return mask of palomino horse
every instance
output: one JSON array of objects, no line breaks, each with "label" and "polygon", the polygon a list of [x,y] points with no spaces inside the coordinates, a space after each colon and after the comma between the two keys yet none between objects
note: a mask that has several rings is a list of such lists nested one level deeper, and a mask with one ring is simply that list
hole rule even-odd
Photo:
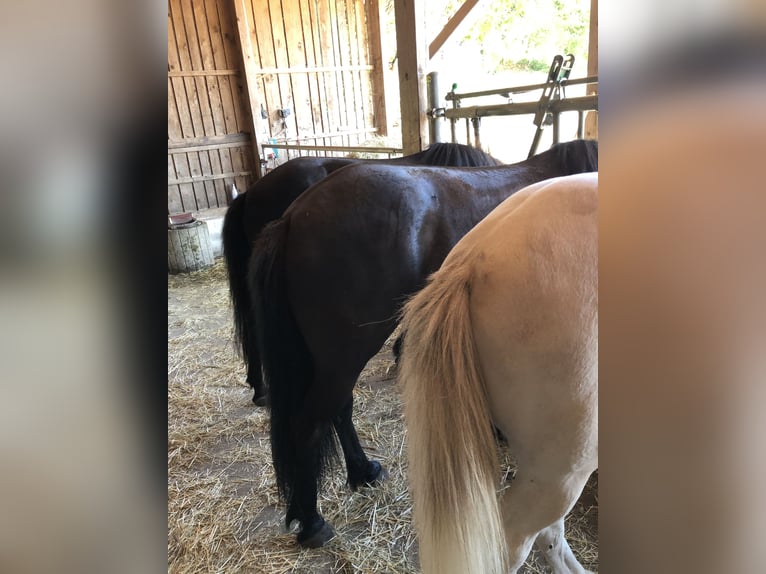
[{"label": "palomino horse", "polygon": [[347,158],[325,158],[305,157],[295,158],[281,165],[267,174],[234,200],[226,213],[223,230],[223,243],[234,315],[235,330],[238,346],[248,367],[247,381],[254,390],[253,402],[260,406],[265,405],[267,398],[262,379],[261,365],[256,346],[250,343],[250,331],[248,327],[248,317],[251,313],[251,303],[247,283],[247,270],[252,244],[266,225],[282,216],[291,203],[312,185],[336,170],[355,163],[364,162],[442,166],[471,167],[502,165],[499,161],[475,147],[450,143],[434,143],[425,151],[400,158],[385,160],[363,160]]},{"label": "palomino horse", "polygon": [[344,454],[350,488],[372,483],[385,475],[379,463],[369,460],[360,446],[352,421],[353,387],[366,362],[377,352],[394,329],[402,301],[423,286],[429,274],[436,270],[457,241],[501,202],[522,187],[552,177],[597,170],[597,142],[579,140],[556,145],[549,150],[515,165],[481,168],[447,168],[359,163],[334,172],[298,198],[278,221],[265,228],[253,248],[250,271],[254,315],[250,327],[259,347],[265,378],[269,388],[272,456],[279,490],[287,502],[287,525],[297,519],[302,525],[297,541],[307,546],[321,546],[335,534],[316,509],[317,489],[329,456],[334,452],[333,428],[337,434]]},{"label": "palomino horse", "polygon": [[[556,574],[585,572],[564,539],[564,521],[597,464],[597,402],[598,388],[597,301],[598,297],[597,174],[583,174],[549,180],[528,187],[505,201],[458,243],[426,287],[404,306],[403,325],[406,330],[400,373],[408,438],[409,477],[414,503],[422,569],[425,574],[503,574],[516,571],[524,562],[534,541]],[[499,472],[493,424],[502,432],[518,462],[518,473],[499,504],[496,494]]]}]

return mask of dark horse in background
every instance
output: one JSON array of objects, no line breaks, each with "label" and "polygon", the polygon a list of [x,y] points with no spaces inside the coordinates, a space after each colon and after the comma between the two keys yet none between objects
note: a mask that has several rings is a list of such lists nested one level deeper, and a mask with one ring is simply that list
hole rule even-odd
[{"label": "dark horse in background", "polygon": [[253,299],[253,328],[270,397],[271,446],[278,490],[287,502],[286,524],[300,521],[299,544],[318,548],[335,535],[316,509],[321,476],[335,452],[333,428],[343,449],[349,486],[353,489],[386,477],[381,465],[365,456],[352,422],[353,388],[362,369],[394,330],[403,301],[424,286],[427,277],[437,269],[456,242],[506,198],[527,185],[558,176],[597,171],[597,142],[579,140],[555,145],[549,150],[517,164],[484,168],[455,168],[370,164],[351,165],[328,176],[297,199],[280,219],[264,229],[253,248],[249,276]]},{"label": "dark horse in background", "polygon": [[347,158],[321,158],[301,157],[288,161],[267,174],[231,203],[225,217],[223,231],[223,243],[234,315],[236,340],[247,365],[247,381],[254,390],[253,403],[262,406],[266,404],[266,393],[262,380],[261,366],[256,346],[252,344],[247,318],[251,313],[251,303],[247,285],[247,270],[252,244],[266,225],[282,216],[291,203],[312,185],[338,169],[355,163],[366,162],[465,167],[503,165],[499,161],[478,149],[465,145],[449,143],[435,143],[425,151],[403,157],[387,160],[363,160]]}]

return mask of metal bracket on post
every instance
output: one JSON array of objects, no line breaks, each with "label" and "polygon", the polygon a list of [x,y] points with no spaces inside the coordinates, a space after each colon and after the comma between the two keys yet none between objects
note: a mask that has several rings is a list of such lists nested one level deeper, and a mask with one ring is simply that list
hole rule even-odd
[{"label": "metal bracket on post", "polygon": [[445,114],[446,108],[442,107],[438,107],[440,108],[436,108],[430,109],[426,111],[426,115],[430,118],[436,118],[445,117]]}]

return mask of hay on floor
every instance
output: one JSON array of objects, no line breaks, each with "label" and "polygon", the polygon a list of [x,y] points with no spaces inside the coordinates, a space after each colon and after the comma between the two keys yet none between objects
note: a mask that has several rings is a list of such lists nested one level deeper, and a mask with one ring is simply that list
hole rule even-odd
[{"label": "hay on floor", "polygon": [[[284,532],[284,508],[278,498],[271,467],[267,412],[250,403],[252,394],[245,382],[245,371],[234,347],[225,266],[220,258],[213,267],[196,273],[168,277],[168,569],[170,573],[222,572],[391,573],[417,573],[417,541],[412,528],[412,503],[407,489],[405,436],[389,341],[364,371],[355,390],[355,424],[361,441],[370,457],[381,461],[391,474],[387,482],[378,488],[352,492],[345,484],[345,468],[334,469],[320,498],[320,510],[336,530],[338,536],[323,549],[305,551],[296,546],[293,533]],[[567,535],[573,550],[586,568],[598,570],[597,501],[593,480],[568,520]],[[540,556],[529,558],[523,572],[541,573],[546,571]],[[512,472],[507,459],[502,473],[508,477]]]}]

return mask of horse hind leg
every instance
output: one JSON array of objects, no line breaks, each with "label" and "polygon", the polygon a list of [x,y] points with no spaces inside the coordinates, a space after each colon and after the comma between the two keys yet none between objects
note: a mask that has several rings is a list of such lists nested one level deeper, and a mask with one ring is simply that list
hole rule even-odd
[{"label": "horse hind leg", "polygon": [[519,472],[503,498],[501,504],[510,567],[510,572],[515,573],[524,563],[535,541],[548,550],[543,552],[552,568],[553,574],[582,574],[586,572],[573,555],[561,532],[557,530],[559,524],[563,527],[563,519],[573,506],[585,485],[589,473],[579,476],[573,476],[563,473],[557,476],[544,475],[525,471],[520,462]]},{"label": "horse hind leg", "polygon": [[539,551],[543,554],[555,573],[562,572],[569,572],[577,574],[593,574],[589,571],[584,569],[575,557],[565,538],[564,523],[563,518],[541,531],[536,540],[535,545]]},{"label": "horse hind leg", "polygon": [[339,376],[338,372],[316,367],[313,381],[307,392],[298,416],[292,419],[292,437],[297,462],[294,474],[293,489],[288,506],[287,521],[289,525],[292,520],[299,520],[302,527],[297,537],[298,543],[306,547],[314,548],[321,547],[335,536],[332,526],[322,518],[317,509],[317,495],[321,476],[334,457],[335,447],[330,426],[334,426],[339,437],[349,471],[349,480],[352,486],[372,482],[380,478],[383,471],[379,464],[369,461],[361,448],[351,418],[353,406],[353,388],[356,376]]},{"label": "horse hind leg", "polygon": [[364,485],[370,485],[385,480],[388,476],[387,471],[376,461],[369,461],[359,442],[358,436],[352,421],[353,401],[353,396],[333,422],[342,448],[347,469],[348,485],[354,490]]},{"label": "horse hind leg", "polygon": [[313,423],[306,424],[305,418],[303,424],[297,422],[294,426],[293,439],[295,451],[295,467],[293,472],[294,480],[290,487],[286,520],[288,528],[296,519],[300,524],[301,528],[297,535],[297,542],[302,546],[312,548],[321,547],[335,536],[335,530],[322,518],[317,509],[317,496],[320,478],[328,446],[327,442],[331,440],[328,425]]}]

